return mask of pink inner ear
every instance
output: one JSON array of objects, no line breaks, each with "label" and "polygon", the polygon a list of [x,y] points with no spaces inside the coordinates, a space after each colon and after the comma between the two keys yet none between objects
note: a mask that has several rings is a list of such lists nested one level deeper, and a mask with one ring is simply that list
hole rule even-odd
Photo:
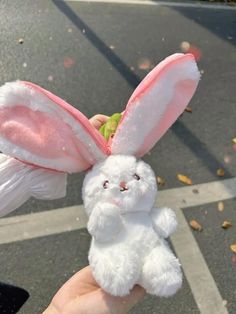
[{"label": "pink inner ear", "polygon": [[21,83],[31,88],[40,93],[45,95],[47,97],[53,102],[65,110],[75,118],[83,127],[91,137],[95,140],[96,144],[104,155],[109,155],[111,150],[107,147],[106,142],[102,135],[90,124],[86,116],[85,116],[78,110],[59,97],[50,92],[35,84],[30,82],[24,81],[21,82]]},{"label": "pink inner ear", "polygon": [[[61,120],[45,113],[38,111],[34,111],[22,105],[3,108],[0,109],[0,133],[2,137],[20,149],[22,149],[35,156],[42,157],[45,159],[66,159],[68,158],[78,164],[82,168],[88,168],[91,164],[84,160],[82,152],[85,150],[84,146],[74,134],[70,126],[65,123]],[[33,162],[31,159],[29,162]]]},{"label": "pink inner ear", "polygon": [[29,108],[19,105],[17,106],[0,110],[0,131],[1,135],[14,144],[34,154],[48,158],[62,157],[67,153],[72,155],[76,155],[76,148],[73,142],[75,139],[68,125],[42,112],[33,111]]}]

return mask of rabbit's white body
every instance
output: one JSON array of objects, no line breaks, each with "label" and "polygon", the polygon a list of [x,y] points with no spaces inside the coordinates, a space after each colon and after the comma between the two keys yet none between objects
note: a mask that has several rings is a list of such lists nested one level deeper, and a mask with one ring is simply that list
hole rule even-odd
[{"label": "rabbit's white body", "polygon": [[93,238],[89,255],[89,261],[96,280],[105,290],[113,295],[122,296],[128,294],[135,284],[141,284],[149,293],[161,296],[169,296],[175,293],[182,285],[182,275],[178,261],[169,248],[164,238],[168,237],[175,229],[177,225],[174,212],[168,208],[158,209],[153,207],[157,192],[155,176],[150,167],[142,161],[138,161],[132,156],[115,155],[95,166],[93,170],[87,174],[84,185],[83,194],[85,206],[89,216],[88,229]]}]

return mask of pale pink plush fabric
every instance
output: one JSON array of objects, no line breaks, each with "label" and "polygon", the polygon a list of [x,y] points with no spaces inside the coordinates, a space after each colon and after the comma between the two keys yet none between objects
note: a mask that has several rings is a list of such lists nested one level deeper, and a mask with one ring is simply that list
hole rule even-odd
[{"label": "pale pink plush fabric", "polygon": [[106,143],[101,135],[89,122],[87,117],[78,110],[57,96],[37,85],[30,82],[21,82],[24,84],[32,88],[48,97],[53,102],[61,107],[66,111],[72,115],[78,122],[78,123],[82,125],[85,130],[89,133],[96,143],[96,145],[105,153],[103,154],[108,154],[109,152],[106,147]]}]

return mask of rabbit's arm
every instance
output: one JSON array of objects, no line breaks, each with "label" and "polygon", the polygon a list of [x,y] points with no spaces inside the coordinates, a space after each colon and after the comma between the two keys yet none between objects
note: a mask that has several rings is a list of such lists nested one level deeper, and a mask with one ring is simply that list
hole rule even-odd
[{"label": "rabbit's arm", "polygon": [[89,218],[89,219],[87,227],[89,232],[95,239],[96,240],[100,242],[107,242],[112,241],[119,231],[122,223],[118,207],[112,204],[108,203],[100,203],[96,205],[96,206],[93,210]]},{"label": "rabbit's arm", "polygon": [[153,226],[155,230],[158,234],[164,238],[168,237],[176,230],[177,224],[176,216],[173,210],[169,209],[171,208],[153,208],[151,212],[151,215]]}]

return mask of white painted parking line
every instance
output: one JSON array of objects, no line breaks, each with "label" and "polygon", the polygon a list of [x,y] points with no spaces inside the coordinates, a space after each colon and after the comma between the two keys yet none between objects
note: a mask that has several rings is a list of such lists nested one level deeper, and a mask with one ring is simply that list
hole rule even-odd
[{"label": "white painted parking line", "polygon": [[209,203],[230,199],[236,197],[236,178],[231,178],[233,179],[228,179],[190,186],[183,187],[179,188],[175,188],[161,191],[157,198],[157,205],[160,207],[164,206],[168,206],[172,208],[185,208],[194,206],[198,206]]},{"label": "white painted parking line", "polygon": [[[86,227],[87,218],[82,205],[52,210],[0,219],[0,244],[8,243],[45,236],[61,233]],[[220,201],[236,197],[236,178],[184,187],[165,190],[159,192],[156,205],[160,207],[167,206],[171,208],[185,208],[193,206],[197,206],[208,203]]]},{"label": "white painted parking line", "polygon": [[171,240],[176,253],[180,261],[194,298],[196,303],[197,304],[201,314],[227,314],[228,312],[227,308],[223,305],[223,300],[212,276],[204,258],[196,241],[192,233],[181,209],[176,209],[175,211],[177,216],[178,224],[178,228],[176,232],[172,235]]},{"label": "white painted parking line", "polygon": [[8,243],[31,239],[39,237],[47,236],[84,228],[86,228],[87,218],[82,206],[71,206],[73,207],[68,207],[24,215],[23,215],[0,219],[0,244]]},{"label": "white painted parking line", "polygon": [[236,10],[236,7],[233,5],[230,6],[225,4],[209,4],[198,2],[193,3],[187,2],[181,2],[161,1],[141,0],[65,0],[65,2],[74,2],[95,3],[99,3],[104,4],[102,3],[109,4],[129,4],[138,5],[155,6],[159,6],[178,7],[182,7],[199,8],[210,9],[231,10]]}]

